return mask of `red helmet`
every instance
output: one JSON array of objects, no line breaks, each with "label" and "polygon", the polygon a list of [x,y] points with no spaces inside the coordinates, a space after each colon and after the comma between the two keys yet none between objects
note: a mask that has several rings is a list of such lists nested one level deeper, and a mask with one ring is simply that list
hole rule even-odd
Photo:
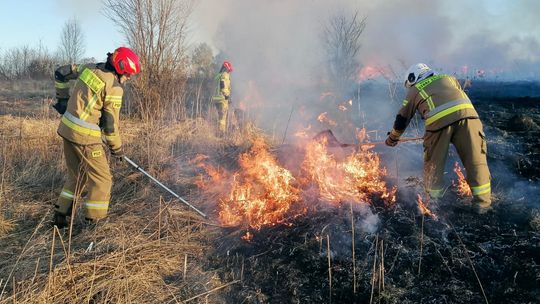
[{"label": "red helmet", "polygon": [[117,73],[121,75],[125,74],[134,75],[140,73],[140,68],[139,57],[130,49],[126,47],[118,47],[114,52],[112,56],[112,63]]},{"label": "red helmet", "polygon": [[226,69],[227,69],[228,72],[232,72],[233,70],[232,64],[228,61],[224,61],[222,67]]}]

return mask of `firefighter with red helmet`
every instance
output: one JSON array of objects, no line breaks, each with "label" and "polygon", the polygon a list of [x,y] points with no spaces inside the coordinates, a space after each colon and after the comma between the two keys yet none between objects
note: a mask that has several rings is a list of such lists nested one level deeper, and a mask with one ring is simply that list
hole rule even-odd
[{"label": "firefighter with red helmet", "polygon": [[[95,221],[106,217],[109,206],[110,195],[112,184],[112,177],[103,143],[105,142],[112,156],[120,161],[123,157],[122,144],[119,132],[119,115],[124,91],[123,85],[131,76],[139,73],[141,69],[138,56],[131,49],[124,47],[119,47],[112,54],[108,53],[107,61],[103,63],[79,65],[72,64],[59,67],[55,72],[55,83],[57,102],[54,107],[62,116],[57,132],[63,139],[64,153],[67,169],[67,174],[65,182],[55,206],[54,218],[53,223],[59,227],[65,227],[68,222],[66,217],[71,215],[73,203],[84,191],[85,195],[81,200],[87,220]],[[70,80],[76,80],[72,94],[68,93]]]},{"label": "firefighter with red helmet", "polygon": [[406,73],[404,85],[408,89],[406,98],[396,117],[392,130],[386,140],[388,146],[396,146],[405,130],[416,112],[420,113],[425,123],[424,148],[424,182],[427,193],[433,198],[441,198],[445,192],[444,181],[444,170],[450,143],[455,147],[467,173],[467,180],[473,196],[472,207],[478,214],[483,214],[491,210],[491,178],[487,162],[487,150],[485,134],[479,116],[467,94],[464,92],[456,78],[443,74],[439,75],[425,64],[419,63],[410,67]]},{"label": "firefighter with red helmet", "polygon": [[227,116],[230,100],[231,89],[230,78],[230,74],[233,70],[232,65],[229,61],[224,61],[221,68],[219,73],[214,77],[215,83],[215,90],[212,99],[218,113],[218,129],[222,135],[226,130],[227,122]]}]

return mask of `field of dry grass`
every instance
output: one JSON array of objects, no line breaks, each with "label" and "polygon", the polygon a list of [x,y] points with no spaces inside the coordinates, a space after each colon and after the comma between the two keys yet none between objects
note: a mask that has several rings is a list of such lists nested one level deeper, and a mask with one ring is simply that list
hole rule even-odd
[{"label": "field of dry grass", "polygon": [[[209,240],[216,238],[216,226],[207,223],[145,177],[125,163],[112,165],[114,183],[109,217],[93,226],[87,225],[78,213],[70,229],[57,230],[51,226],[52,208],[62,185],[64,168],[61,139],[55,132],[59,121],[56,114],[48,110],[48,104],[37,99],[16,100],[4,97],[1,101],[0,132],[0,303],[222,303],[220,293],[232,282],[224,282],[216,275],[217,269],[205,270],[200,260],[208,250]],[[226,140],[215,137],[212,126],[203,120],[192,120],[166,125],[152,125],[129,119],[121,122],[126,154],[158,179],[186,198],[200,203],[192,193],[194,176],[181,163],[204,151],[221,151],[244,145],[258,130],[243,130]]]}]

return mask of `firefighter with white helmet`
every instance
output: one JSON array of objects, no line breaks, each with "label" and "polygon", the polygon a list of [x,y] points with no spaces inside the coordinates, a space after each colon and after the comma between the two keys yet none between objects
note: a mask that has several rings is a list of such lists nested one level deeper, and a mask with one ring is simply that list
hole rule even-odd
[{"label": "firefighter with white helmet", "polygon": [[[55,82],[57,102],[54,106],[62,116],[57,132],[63,139],[64,153],[67,169],[67,176],[59,197],[56,203],[53,223],[59,227],[65,227],[68,222],[66,217],[71,215],[73,204],[83,191],[87,194],[80,200],[85,211],[85,218],[94,221],[106,217],[109,206],[112,178],[103,143],[105,141],[113,157],[119,159],[123,158],[122,144],[119,132],[119,115],[124,91],[123,85],[131,76],[139,73],[141,69],[138,56],[130,49],[123,46],[108,54],[107,61],[103,63],[80,65],[67,65],[59,67],[55,72]],[[76,80],[71,97],[69,93],[69,80]]]},{"label": "firefighter with white helmet", "polygon": [[407,95],[396,117],[392,130],[386,140],[386,145],[394,147],[398,142],[417,110],[425,122],[424,149],[424,181],[426,190],[431,197],[438,198],[444,194],[444,182],[443,175],[450,142],[454,145],[467,173],[467,180],[473,195],[473,209],[481,214],[491,209],[491,192],[490,173],[488,168],[486,155],[487,151],[486,140],[481,121],[470,99],[462,89],[457,79],[451,76],[443,74],[439,75],[425,64],[419,63],[410,67],[406,73],[404,84],[408,90]]},{"label": "firefighter with white helmet", "polygon": [[226,130],[227,122],[227,115],[230,102],[231,86],[230,78],[230,74],[233,70],[232,65],[229,61],[224,61],[221,68],[219,73],[214,77],[215,83],[215,90],[212,99],[218,113],[218,129],[222,135]]}]

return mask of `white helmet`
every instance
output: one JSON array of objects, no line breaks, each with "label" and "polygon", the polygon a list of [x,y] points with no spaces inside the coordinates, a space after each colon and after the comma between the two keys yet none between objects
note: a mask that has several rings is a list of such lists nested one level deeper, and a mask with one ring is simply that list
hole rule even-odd
[{"label": "white helmet", "polygon": [[418,63],[413,65],[407,70],[407,71],[405,75],[405,80],[404,84],[406,88],[409,88],[416,84],[417,82],[435,74],[433,70],[423,63]]}]

